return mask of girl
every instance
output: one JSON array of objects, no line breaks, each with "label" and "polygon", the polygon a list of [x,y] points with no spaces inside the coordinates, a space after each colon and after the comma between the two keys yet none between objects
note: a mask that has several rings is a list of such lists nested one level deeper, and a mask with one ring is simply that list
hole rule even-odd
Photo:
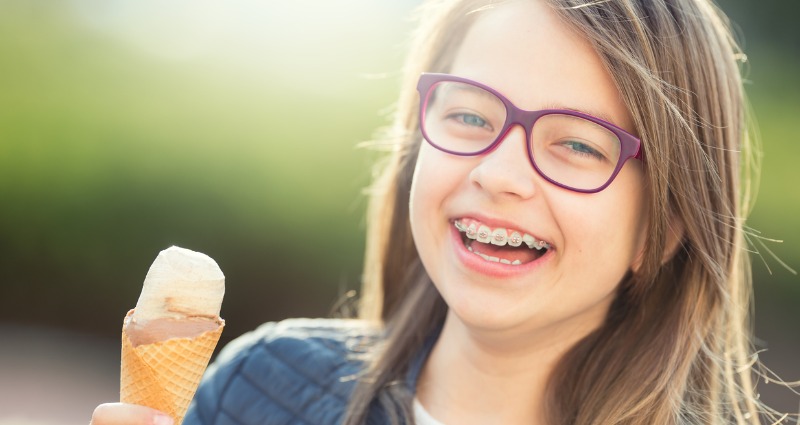
[{"label": "girl", "polygon": [[[755,396],[749,318],[751,283],[743,236],[751,168],[737,49],[723,15],[707,0],[432,0],[420,9],[420,25],[409,58],[392,134],[386,138],[394,148],[372,190],[361,320],[296,320],[266,325],[228,346],[209,370],[184,424],[701,424],[758,423],[769,415]],[[93,424],[170,423],[171,419],[141,406],[106,404],[94,411]]]}]

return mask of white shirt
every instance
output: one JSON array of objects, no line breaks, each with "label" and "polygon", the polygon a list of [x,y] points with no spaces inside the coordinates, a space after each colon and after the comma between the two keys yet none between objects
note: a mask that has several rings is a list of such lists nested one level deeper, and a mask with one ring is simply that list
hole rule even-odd
[{"label": "white shirt", "polygon": [[416,425],[444,425],[443,423],[437,420],[430,415],[425,409],[415,396],[413,403],[413,407]]}]

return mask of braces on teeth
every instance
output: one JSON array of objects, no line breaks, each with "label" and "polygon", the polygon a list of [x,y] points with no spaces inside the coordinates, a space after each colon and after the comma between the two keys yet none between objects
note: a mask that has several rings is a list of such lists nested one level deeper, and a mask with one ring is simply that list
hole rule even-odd
[{"label": "braces on teeth", "polygon": [[503,246],[507,244],[513,247],[517,247],[524,243],[531,249],[541,250],[544,249],[551,249],[551,245],[546,242],[535,238],[527,233],[521,234],[517,231],[504,228],[497,228],[493,230],[484,225],[478,226],[474,223],[467,226],[457,220],[453,223],[456,229],[463,233],[470,239],[476,240],[482,243],[490,243],[499,246]]}]

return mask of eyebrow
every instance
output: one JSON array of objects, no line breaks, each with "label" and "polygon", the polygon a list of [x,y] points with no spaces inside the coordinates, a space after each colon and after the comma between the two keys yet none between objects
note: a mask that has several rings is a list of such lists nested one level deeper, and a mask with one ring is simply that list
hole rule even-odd
[{"label": "eyebrow", "polygon": [[[592,116],[624,129],[622,125],[608,115],[602,112],[597,110],[581,109],[554,102],[546,104],[543,109],[558,109],[581,113]],[[469,84],[452,84],[454,85],[449,85],[448,90],[459,91],[466,91],[475,93],[479,93],[482,97],[496,98],[496,96],[482,88]]]},{"label": "eyebrow", "polygon": [[499,100],[495,95],[489,92],[482,88],[469,84],[465,84],[453,84],[447,86],[447,91],[451,91],[456,92],[462,91],[479,94],[482,97]]},{"label": "eyebrow", "polygon": [[[591,110],[576,108],[553,102],[545,105],[544,109],[558,109],[581,113],[595,117],[619,127],[622,128],[617,122],[605,113],[595,110]],[[460,91],[464,91],[477,93],[484,97],[492,98],[496,98],[496,96],[482,88],[471,85],[463,84],[449,86],[447,90]]]},{"label": "eyebrow", "polygon": [[562,104],[554,103],[547,104],[545,109],[559,109],[571,111],[589,115],[607,122],[612,124],[618,127],[622,128],[622,126],[609,116],[606,114],[599,111],[593,110],[582,109],[570,107]]}]

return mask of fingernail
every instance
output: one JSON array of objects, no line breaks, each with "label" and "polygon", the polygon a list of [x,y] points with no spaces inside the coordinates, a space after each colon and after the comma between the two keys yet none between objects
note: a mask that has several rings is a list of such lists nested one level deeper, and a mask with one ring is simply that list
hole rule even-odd
[{"label": "fingernail", "polygon": [[155,414],[153,421],[153,425],[173,425],[173,420],[170,416],[161,414],[157,414],[156,416]]}]

